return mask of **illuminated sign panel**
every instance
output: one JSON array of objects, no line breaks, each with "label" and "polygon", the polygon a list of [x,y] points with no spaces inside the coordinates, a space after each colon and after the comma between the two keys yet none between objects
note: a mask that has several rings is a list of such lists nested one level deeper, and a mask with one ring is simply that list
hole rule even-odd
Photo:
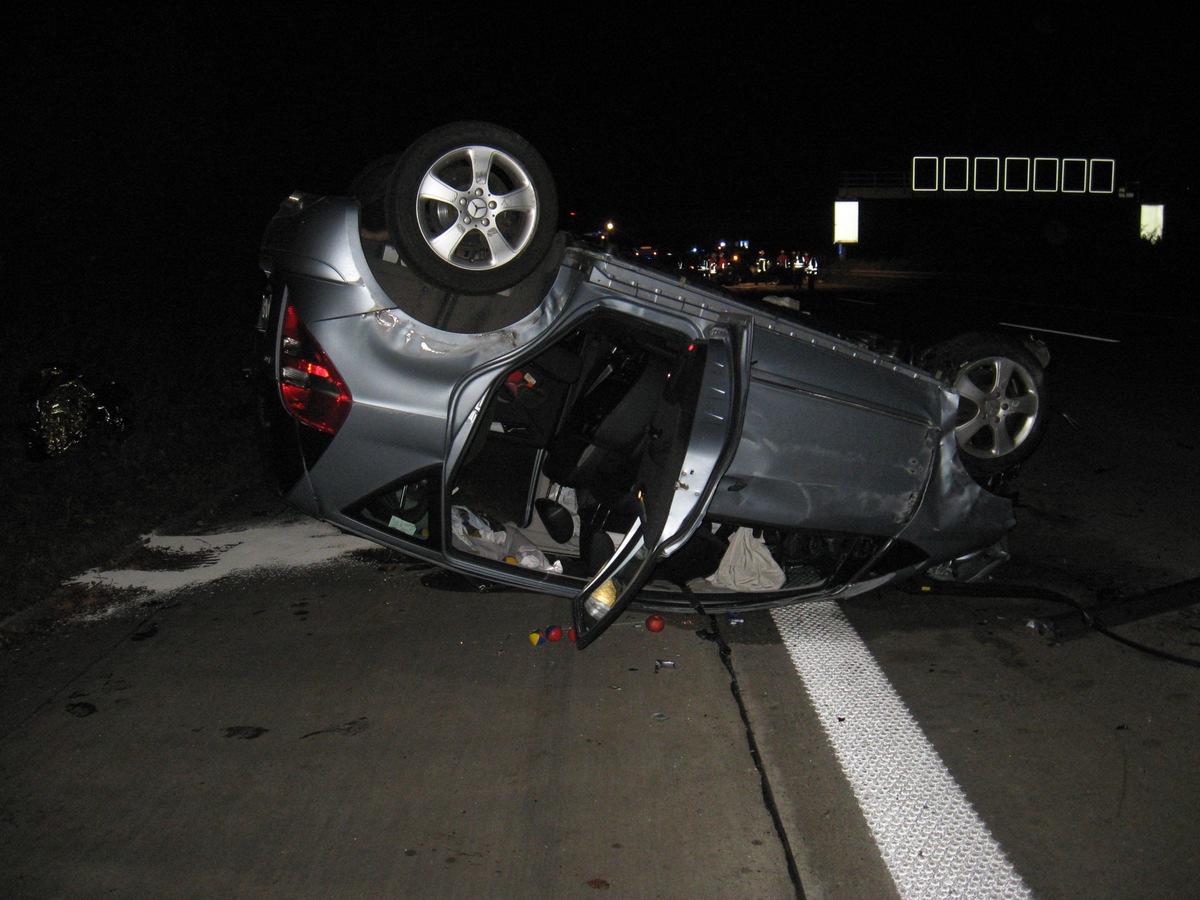
[{"label": "illuminated sign panel", "polygon": [[976,191],[995,192],[999,190],[1000,180],[1000,159],[996,157],[976,157],[975,164],[974,187]]},{"label": "illuminated sign panel", "polygon": [[1006,157],[916,156],[912,158],[912,191],[917,192],[997,192],[1001,190],[1008,192],[1065,193],[1113,193],[1115,189],[1115,161],[1107,158]]},{"label": "illuminated sign panel", "polygon": [[858,243],[859,203],[855,201],[836,201],[834,215],[834,243]]},{"label": "illuminated sign panel", "polygon": [[938,191],[938,183],[939,161],[938,157],[914,157],[912,164],[913,170],[912,175],[913,191]]},{"label": "illuminated sign panel", "polygon": [[1087,189],[1087,182],[1088,160],[1077,158],[1067,158],[1062,160],[1062,179],[1061,190],[1066,193],[1084,193]]},{"label": "illuminated sign panel", "polygon": [[1160,205],[1142,205],[1140,219],[1140,237],[1152,244],[1157,243],[1163,237],[1164,213],[1164,207]]},{"label": "illuminated sign panel", "polygon": [[968,190],[969,182],[969,168],[970,160],[966,157],[946,157],[943,161],[943,190],[961,192]]},{"label": "illuminated sign panel", "polygon": [[1089,190],[1093,193],[1113,193],[1115,183],[1115,161],[1108,159],[1092,159],[1090,163],[1091,171],[1089,183]]},{"label": "illuminated sign panel", "polygon": [[1005,158],[1004,190],[1008,192],[1024,192],[1029,190],[1030,162],[1029,158]]},{"label": "illuminated sign panel", "polygon": [[1059,159],[1051,158],[1035,158],[1033,170],[1033,188],[1035,192],[1057,192],[1059,187],[1058,177],[1059,167]]}]

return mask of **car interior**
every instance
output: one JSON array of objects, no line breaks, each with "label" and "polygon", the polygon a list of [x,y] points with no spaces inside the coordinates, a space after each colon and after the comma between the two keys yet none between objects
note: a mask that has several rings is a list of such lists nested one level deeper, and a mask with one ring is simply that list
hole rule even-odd
[{"label": "car interior", "polygon": [[451,501],[496,522],[517,527],[540,550],[561,561],[564,574],[588,575],[613,552],[613,537],[628,528],[636,512],[636,491],[655,433],[653,426],[664,410],[682,406],[681,380],[699,381],[696,368],[688,364],[689,342],[682,336],[659,331],[631,329],[629,319],[600,315],[591,318],[565,338],[508,373],[491,393],[449,490]]}]

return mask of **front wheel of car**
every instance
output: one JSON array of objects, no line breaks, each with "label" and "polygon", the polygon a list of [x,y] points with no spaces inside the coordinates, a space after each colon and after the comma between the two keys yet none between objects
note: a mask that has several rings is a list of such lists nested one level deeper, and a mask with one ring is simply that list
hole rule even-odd
[{"label": "front wheel of car", "polygon": [[523,137],[501,126],[483,122],[456,122],[423,135],[404,152],[388,180],[387,213],[389,232],[403,261],[426,281],[451,292],[482,295],[506,290],[529,276],[545,261],[557,230],[558,204],[553,176],[540,154]]},{"label": "front wheel of car", "polygon": [[955,426],[958,447],[964,467],[976,478],[984,480],[1011,472],[1030,457],[1042,439],[1046,425],[1047,412],[1045,371],[1042,362],[1021,342],[1005,335],[968,334],[933,349],[927,356],[927,367],[952,387],[960,397]]}]

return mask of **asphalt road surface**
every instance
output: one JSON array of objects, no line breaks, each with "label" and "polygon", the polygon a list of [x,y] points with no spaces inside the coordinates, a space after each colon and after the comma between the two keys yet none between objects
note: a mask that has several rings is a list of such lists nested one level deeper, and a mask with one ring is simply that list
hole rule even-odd
[{"label": "asphalt road surface", "polygon": [[[569,619],[566,601],[534,595],[448,591],[425,570],[298,519],[265,495],[240,496],[223,524],[155,538],[133,572],[92,573],[60,627],[0,653],[0,895],[7,897],[184,896],[353,897],[472,896],[503,897],[1196,897],[1200,787],[1194,748],[1200,729],[1200,558],[1197,413],[1191,358],[1197,335],[1192,319],[1145,315],[1132,297],[1126,308],[1086,315],[1073,305],[996,305],[999,317],[1070,334],[1049,334],[1054,421],[1042,448],[1023,473],[1012,560],[978,593],[890,589],[852,600],[727,619],[676,615],[656,634],[631,612],[584,653],[564,641],[534,646],[528,633]],[[1097,609],[1089,628],[1075,605]],[[855,304],[891,302],[860,293]],[[155,590],[112,590],[138,582]]]}]

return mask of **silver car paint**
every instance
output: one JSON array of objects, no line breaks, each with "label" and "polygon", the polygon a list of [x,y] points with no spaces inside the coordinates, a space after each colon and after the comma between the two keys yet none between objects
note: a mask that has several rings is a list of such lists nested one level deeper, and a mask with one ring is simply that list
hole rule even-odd
[{"label": "silver car paint", "polygon": [[[387,541],[387,537],[350,518],[341,510],[380,485],[438,463],[451,472],[469,435],[472,416],[503,374],[556,339],[592,310],[609,309],[701,339],[724,319],[744,321],[751,346],[750,382],[737,450],[710,503],[708,515],[766,526],[819,529],[901,537],[924,550],[933,564],[971,555],[1000,541],[1013,523],[1011,503],[981,489],[959,464],[953,426],[957,395],[927,373],[716,292],[582,247],[569,247],[543,301],[520,319],[483,334],[441,331],[406,314],[372,276],[358,236],[356,203],[340,198],[313,198],[275,218],[263,242],[263,269],[287,273],[288,300],[296,304],[314,337],[336,362],[355,399],[350,416],[338,437],[309,474],[316,492],[304,480],[285,498],[292,504],[347,530]],[[545,577],[515,570],[500,580],[546,582]],[[426,547],[404,548],[430,556]],[[542,584],[560,594],[570,589]]]}]

